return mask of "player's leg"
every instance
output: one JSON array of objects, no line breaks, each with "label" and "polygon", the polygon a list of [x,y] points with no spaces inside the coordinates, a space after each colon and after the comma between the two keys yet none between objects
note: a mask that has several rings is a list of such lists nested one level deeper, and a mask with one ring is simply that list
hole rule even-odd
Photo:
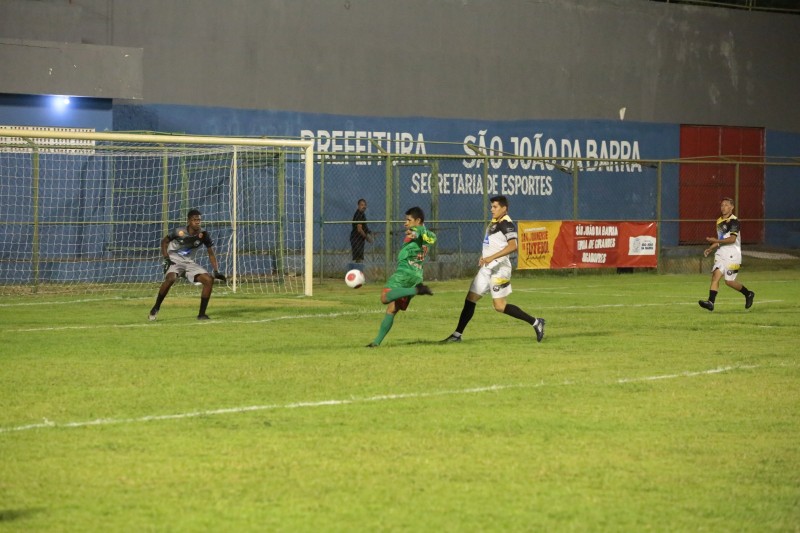
[{"label": "player's leg", "polygon": [[454,332],[440,342],[460,342],[465,329],[473,317],[477,302],[486,294],[490,291],[491,283],[492,270],[486,267],[482,267],[478,271],[472,281],[463,305],[457,326]]},{"label": "player's leg", "polygon": [[482,295],[470,290],[465,298],[464,302],[455,331],[442,341],[440,342],[460,342],[463,332],[474,315],[477,302],[481,299]]},{"label": "player's leg", "polygon": [[202,273],[204,274],[199,274],[194,277],[194,282],[201,282],[203,287],[201,294],[201,300],[197,320],[208,320],[210,317],[205,313],[208,305],[213,288],[214,279],[209,273]]},{"label": "player's leg", "polygon": [[416,295],[432,295],[432,292],[426,285],[422,284],[422,280],[419,274],[415,271],[410,271],[398,270],[387,280],[386,287],[381,295],[381,303],[388,304],[399,299],[404,298],[412,297]]},{"label": "player's leg", "polygon": [[733,266],[725,271],[725,281],[726,285],[739,292],[745,297],[745,309],[748,309],[752,306],[755,294],[742,284],[736,280],[738,273],[738,264]]},{"label": "player's leg", "polygon": [[377,334],[375,338],[367,347],[376,347],[380,345],[393,326],[394,318],[398,310],[395,302],[390,302],[387,307],[386,313],[383,318]]},{"label": "player's leg", "polygon": [[198,320],[208,320],[209,318],[206,311],[213,288],[214,280],[213,276],[201,266],[193,261],[188,261],[185,265],[186,275],[187,279],[196,284],[202,284],[201,298],[199,311],[197,316]]},{"label": "player's leg", "polygon": [[154,306],[151,309],[148,317],[150,321],[155,321],[160,310],[160,307],[167,295],[171,287],[177,279],[179,274],[179,270],[172,270],[178,265],[172,265],[166,274],[164,280],[160,286]]},{"label": "player's leg", "polygon": [[494,309],[499,312],[525,322],[532,326],[535,331],[537,342],[541,342],[544,336],[545,320],[541,318],[534,317],[530,315],[517,306],[512,304],[508,304],[506,298],[512,292],[510,283],[510,279],[504,278],[494,279],[495,283],[492,292]]},{"label": "player's leg", "polygon": [[718,291],[720,279],[723,277],[723,271],[721,267],[716,266],[712,272],[711,281],[708,300],[702,300],[698,301],[698,304],[705,309],[712,311],[714,310],[714,304]]},{"label": "player's leg", "polygon": [[351,237],[351,241],[352,261],[360,263],[364,261],[365,239],[359,235]]}]

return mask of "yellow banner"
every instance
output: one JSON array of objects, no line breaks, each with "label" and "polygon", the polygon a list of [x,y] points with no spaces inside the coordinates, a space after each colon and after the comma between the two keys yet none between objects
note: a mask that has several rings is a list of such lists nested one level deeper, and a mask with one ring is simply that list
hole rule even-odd
[{"label": "yellow banner", "polygon": [[532,222],[518,221],[518,228],[519,243],[518,252],[518,269],[549,269],[554,249],[555,242],[559,234],[562,222],[558,221],[540,222]]}]

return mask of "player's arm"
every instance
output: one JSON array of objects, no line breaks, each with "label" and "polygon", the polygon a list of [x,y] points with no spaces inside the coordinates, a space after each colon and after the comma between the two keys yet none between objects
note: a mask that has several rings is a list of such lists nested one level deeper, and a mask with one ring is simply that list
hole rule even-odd
[{"label": "player's arm", "polygon": [[220,280],[225,281],[227,276],[219,272],[219,265],[214,251],[213,246],[207,248],[208,257],[213,270],[213,277]]},{"label": "player's arm", "polygon": [[718,248],[722,245],[731,244],[735,243],[737,238],[737,234],[732,234],[727,237],[723,239],[719,239],[714,237],[706,237],[706,241],[711,244],[708,248],[704,250],[704,256],[708,256],[711,252]]},{"label": "player's arm", "polygon": [[729,221],[728,236],[721,239],[713,237],[707,237],[706,241],[712,244],[712,249],[715,243],[717,248],[722,245],[731,244],[735,243],[739,233],[740,227],[738,219],[733,218]]},{"label": "player's arm", "polygon": [[516,237],[508,240],[507,244],[504,248],[492,255],[485,257],[481,257],[479,260],[479,266],[483,266],[487,265],[493,261],[497,259],[501,258],[510,254],[517,250],[518,245]]},{"label": "player's arm", "polygon": [[169,234],[162,239],[160,247],[161,249],[161,254],[164,259],[169,259],[168,246],[170,241]]},{"label": "player's arm", "polygon": [[730,234],[729,236],[722,239],[720,239],[713,237],[707,237],[706,241],[712,245],[707,250],[712,250],[721,246],[722,245],[731,244],[735,243],[737,238],[737,234]]},{"label": "player's arm", "polygon": [[360,236],[366,240],[371,241],[371,240],[370,234],[363,224],[357,224],[356,228],[357,232]]},{"label": "player's arm", "polygon": [[170,235],[166,235],[161,242],[161,254],[163,258],[163,270],[165,274],[166,274],[170,267],[174,262],[170,259],[168,250],[168,246],[170,242]]},{"label": "player's arm", "polygon": [[712,244],[716,244],[718,248],[720,245],[731,244],[736,242],[737,236],[736,234],[732,234],[727,237],[723,239],[720,239],[712,237],[706,237],[706,241]]}]

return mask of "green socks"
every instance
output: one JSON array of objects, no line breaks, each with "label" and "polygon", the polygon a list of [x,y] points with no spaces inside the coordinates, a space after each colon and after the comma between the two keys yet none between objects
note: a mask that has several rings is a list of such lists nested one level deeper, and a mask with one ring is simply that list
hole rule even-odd
[{"label": "green socks", "polygon": [[[386,313],[381,323],[378,334],[372,344],[379,345],[388,333],[392,327],[395,314]],[[395,289],[398,290],[408,290],[406,289]]]}]

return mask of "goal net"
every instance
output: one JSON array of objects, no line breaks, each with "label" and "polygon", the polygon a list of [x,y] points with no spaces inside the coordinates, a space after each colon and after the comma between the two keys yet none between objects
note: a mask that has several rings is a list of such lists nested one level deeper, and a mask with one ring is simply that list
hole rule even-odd
[{"label": "goal net", "polygon": [[[222,270],[228,274],[227,288],[233,292],[302,294],[312,295],[313,152],[312,141],[102,133],[88,132],[0,128],[0,295],[53,292],[87,292],[154,289],[162,279],[160,242],[170,229],[185,226],[189,209],[199,209]],[[200,251],[196,260],[210,271],[207,255]]]}]

